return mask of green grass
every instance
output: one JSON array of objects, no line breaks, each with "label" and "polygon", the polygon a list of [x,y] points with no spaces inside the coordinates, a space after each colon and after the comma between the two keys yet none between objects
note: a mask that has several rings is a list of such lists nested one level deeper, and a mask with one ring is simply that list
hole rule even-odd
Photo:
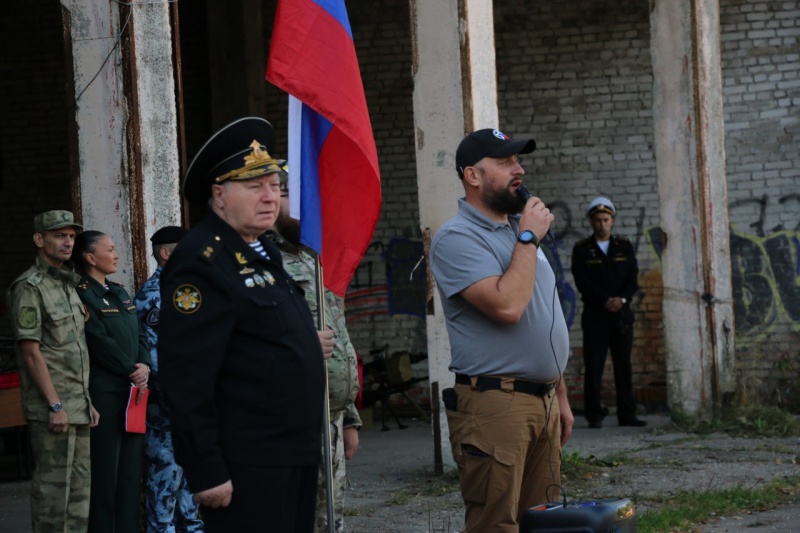
[{"label": "green grass", "polygon": [[[694,531],[697,525],[721,516],[772,509],[785,502],[800,502],[800,477],[791,477],[752,487],[696,492],[684,491],[661,498],[649,498],[640,504],[646,503],[648,508],[655,509],[639,515],[637,523],[639,533]],[[800,435],[800,422],[796,416],[776,407],[753,405],[733,408],[725,416],[706,421],[694,419],[678,413],[672,413],[672,424],[683,431],[699,435],[721,432],[737,436],[760,437],[780,437]],[[599,459],[593,455],[585,457],[575,452],[564,452],[562,456],[562,474],[569,482],[575,492],[582,493],[581,481],[593,478],[605,469],[637,461],[621,453]],[[786,451],[784,445],[775,445],[775,452]]]},{"label": "green grass", "polygon": [[695,525],[703,523],[718,516],[731,515],[749,511],[762,511],[772,509],[783,503],[797,501],[800,490],[800,478],[794,477],[774,481],[761,487],[746,488],[744,487],[715,491],[693,492],[683,491],[658,501],[659,510],[646,512],[639,516],[637,523],[639,533],[653,533],[683,531],[692,531]]},{"label": "green grass", "polygon": [[756,436],[775,437],[800,436],[800,419],[795,415],[776,406],[767,406],[756,404],[735,406],[729,409],[721,416],[716,416],[709,420],[696,419],[679,412],[672,412],[671,417],[672,423],[680,430],[692,433],[704,434],[720,432],[741,436]]}]

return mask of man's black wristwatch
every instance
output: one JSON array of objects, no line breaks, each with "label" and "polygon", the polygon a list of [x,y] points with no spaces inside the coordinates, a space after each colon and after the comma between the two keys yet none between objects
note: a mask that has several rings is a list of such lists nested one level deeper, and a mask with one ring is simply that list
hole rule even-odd
[{"label": "man's black wristwatch", "polygon": [[529,230],[523,230],[518,236],[518,242],[525,244],[532,244],[538,248],[539,246],[539,240],[533,232]]},{"label": "man's black wristwatch", "polygon": [[56,402],[54,403],[48,407],[49,411],[56,413],[60,412],[62,410],[62,406],[61,402]]}]

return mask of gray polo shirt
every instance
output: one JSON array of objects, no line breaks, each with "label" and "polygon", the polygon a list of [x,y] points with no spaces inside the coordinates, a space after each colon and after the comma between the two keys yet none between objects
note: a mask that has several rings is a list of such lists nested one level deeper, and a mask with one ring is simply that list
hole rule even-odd
[{"label": "gray polo shirt", "polygon": [[451,372],[473,376],[483,375],[508,376],[537,381],[555,380],[565,369],[568,358],[568,331],[555,287],[555,275],[543,252],[539,249],[534,293],[519,323],[511,325],[500,324],[492,320],[467,302],[460,292],[483,278],[503,275],[509,264],[517,241],[517,217],[511,217],[511,225],[492,221],[461,198],[458,214],[443,225],[436,234],[431,245],[431,267],[441,296],[451,347]]}]

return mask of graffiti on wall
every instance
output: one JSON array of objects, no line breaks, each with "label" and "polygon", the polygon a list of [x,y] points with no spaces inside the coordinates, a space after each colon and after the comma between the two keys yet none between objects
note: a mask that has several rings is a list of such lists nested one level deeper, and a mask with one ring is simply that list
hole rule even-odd
[{"label": "graffiti on wall", "polygon": [[[747,226],[753,233],[746,233],[730,228],[730,244],[734,317],[737,338],[745,342],[752,341],[773,330],[778,323],[788,321],[795,330],[800,330],[800,224],[776,224],[767,230],[769,198],[765,195],[760,198],[732,202],[729,208],[731,212],[743,207],[755,208],[757,215],[754,221]],[[647,230],[648,238],[656,255],[660,260],[663,251],[662,234],[660,227],[652,227]],[[800,195],[791,194],[780,197],[777,202],[777,206],[784,206],[791,202],[800,202]]]}]

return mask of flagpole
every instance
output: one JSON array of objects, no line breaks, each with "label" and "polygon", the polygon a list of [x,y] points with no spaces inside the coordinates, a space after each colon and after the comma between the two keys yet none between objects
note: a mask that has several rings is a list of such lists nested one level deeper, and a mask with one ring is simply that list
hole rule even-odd
[{"label": "flagpole", "polygon": [[[331,439],[330,424],[328,369],[327,360],[323,358],[325,378],[323,425],[323,459],[325,463],[326,501],[328,533],[335,533],[332,485],[332,474]],[[322,269],[320,262],[319,255],[315,253],[315,265],[317,312],[317,324],[318,330],[323,331],[326,326],[325,321],[325,302]]]}]

